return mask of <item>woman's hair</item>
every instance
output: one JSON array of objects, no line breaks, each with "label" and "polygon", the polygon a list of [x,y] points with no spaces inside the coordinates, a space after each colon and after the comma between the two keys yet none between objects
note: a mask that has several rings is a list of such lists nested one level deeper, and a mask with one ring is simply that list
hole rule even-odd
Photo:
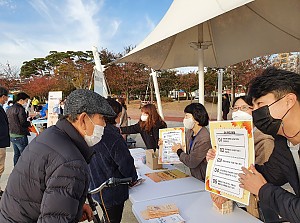
[{"label": "woman's hair", "polygon": [[127,107],[125,102],[125,98],[119,98],[117,99],[118,101],[122,106],[123,107],[127,110]]},{"label": "woman's hair", "polygon": [[200,126],[207,126],[209,121],[209,117],[207,112],[204,106],[200,103],[193,103],[185,107],[184,112],[192,114],[193,118],[198,122]]},{"label": "woman's hair", "polygon": [[122,107],[121,104],[114,99],[112,98],[108,98],[106,99],[108,103],[112,108],[116,115],[117,116],[112,117],[108,117],[104,116],[104,119],[106,123],[112,124],[116,124],[116,121],[115,120],[122,111]]},{"label": "woman's hair", "polygon": [[158,113],[154,104],[145,104],[140,110],[148,115],[148,117],[146,121],[140,121],[140,125],[141,129],[146,130],[148,132],[155,126],[158,121],[160,122],[164,122]]},{"label": "woman's hair", "polygon": [[237,100],[241,99],[247,104],[250,106],[253,106],[252,99],[252,98],[247,95],[244,96],[236,97],[233,103],[233,107],[237,101]]}]

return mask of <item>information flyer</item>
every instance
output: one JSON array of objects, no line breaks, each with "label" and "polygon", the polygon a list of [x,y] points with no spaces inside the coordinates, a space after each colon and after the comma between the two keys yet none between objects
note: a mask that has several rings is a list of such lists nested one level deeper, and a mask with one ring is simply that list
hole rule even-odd
[{"label": "information flyer", "polygon": [[184,127],[176,127],[174,128],[170,128],[160,129],[159,132],[159,137],[162,141],[163,142],[159,149],[159,156],[158,163],[161,164],[174,164],[181,163],[177,154],[177,153],[173,152],[171,147],[175,144],[181,144],[184,151],[186,150],[185,139],[185,131]]},{"label": "information flyer", "polygon": [[155,182],[157,183],[159,182],[172,180],[177,179],[183,178],[190,177],[190,176],[180,171],[180,170],[175,169],[173,170],[169,170],[157,172],[150,173],[146,173],[145,175]]},{"label": "information flyer", "polygon": [[48,99],[48,116],[47,127],[49,127],[53,125],[55,125],[58,120],[59,108],[59,103],[61,99],[62,101],[62,91],[51,91],[53,92],[49,92]]},{"label": "information flyer", "polygon": [[219,195],[246,205],[249,204],[250,193],[247,191],[239,187],[240,183],[238,179],[239,178],[238,174],[242,172],[241,167],[249,168],[251,164],[254,164],[255,157],[253,135],[253,128],[252,121],[217,121],[215,122],[210,122],[209,126],[212,146],[216,151],[216,155],[215,159],[209,161],[206,173],[206,185],[205,183],[206,190]]}]

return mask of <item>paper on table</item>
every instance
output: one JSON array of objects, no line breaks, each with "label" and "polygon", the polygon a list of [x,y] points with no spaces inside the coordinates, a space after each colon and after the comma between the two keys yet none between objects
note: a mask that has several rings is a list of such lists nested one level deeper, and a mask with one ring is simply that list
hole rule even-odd
[{"label": "paper on table", "polygon": [[151,173],[146,173],[145,175],[155,182],[157,183],[159,182],[173,180],[181,178],[190,177],[190,176],[184,173],[179,170],[175,169],[171,170],[169,170],[157,172]]},{"label": "paper on table", "polygon": [[178,214],[173,214],[175,215],[171,215],[164,217],[158,218],[149,220],[149,223],[183,223],[186,221]]},{"label": "paper on table", "polygon": [[147,209],[141,212],[141,216],[146,220],[150,219],[163,217],[175,214],[179,214],[179,210],[177,206],[174,204],[164,204],[166,205],[162,205],[156,206],[158,205],[153,205],[147,206]]}]

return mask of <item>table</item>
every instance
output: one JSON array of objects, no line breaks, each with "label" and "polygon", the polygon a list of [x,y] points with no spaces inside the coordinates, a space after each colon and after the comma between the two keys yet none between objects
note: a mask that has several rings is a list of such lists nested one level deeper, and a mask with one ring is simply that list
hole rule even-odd
[{"label": "table", "polygon": [[133,203],[132,210],[139,223],[148,223],[150,220],[145,220],[140,216],[141,211],[145,210],[148,205],[159,205],[172,203],[176,204],[180,211],[180,215],[184,218],[187,223],[211,222],[234,223],[239,223],[243,222],[252,223],[257,223],[262,221],[252,216],[246,212],[237,207],[234,207],[234,211],[229,214],[222,214],[217,211],[213,206],[210,196],[208,192],[195,192],[197,193],[192,193],[162,198],[155,200],[145,201],[141,202]]},{"label": "table", "polygon": [[32,120],[31,122],[37,132],[38,135],[40,132],[38,125],[39,126],[40,125],[47,124],[47,119],[34,119],[36,120]]},{"label": "table", "polygon": [[[183,194],[191,193],[195,192],[204,191],[205,187],[204,182],[201,181],[193,177],[182,178],[173,180],[156,183],[146,176],[144,175],[147,173],[157,172],[163,170],[152,170],[146,165],[142,163],[141,158],[145,152],[144,150],[139,148],[140,149],[131,149],[130,151],[135,161],[135,165],[139,174],[143,178],[147,180],[139,186],[134,187],[129,190],[129,198],[132,203],[151,200]],[[169,169],[175,169],[175,167],[171,165],[163,165],[164,168]]]}]

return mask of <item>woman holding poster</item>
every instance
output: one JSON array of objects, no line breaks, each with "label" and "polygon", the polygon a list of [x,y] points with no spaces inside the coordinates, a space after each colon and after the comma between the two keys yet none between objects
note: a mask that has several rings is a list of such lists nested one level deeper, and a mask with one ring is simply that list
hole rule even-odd
[{"label": "woman holding poster", "polygon": [[211,147],[210,137],[209,132],[205,126],[207,126],[209,121],[209,117],[207,112],[205,108],[202,104],[198,103],[192,103],[184,108],[185,116],[183,122],[185,128],[187,129],[186,134],[186,154],[184,151],[181,144],[175,144],[172,148],[173,152],[176,152],[181,162],[183,162],[186,166],[190,168],[191,174],[194,177],[204,182],[205,176],[207,163],[206,158],[206,153]]}]

